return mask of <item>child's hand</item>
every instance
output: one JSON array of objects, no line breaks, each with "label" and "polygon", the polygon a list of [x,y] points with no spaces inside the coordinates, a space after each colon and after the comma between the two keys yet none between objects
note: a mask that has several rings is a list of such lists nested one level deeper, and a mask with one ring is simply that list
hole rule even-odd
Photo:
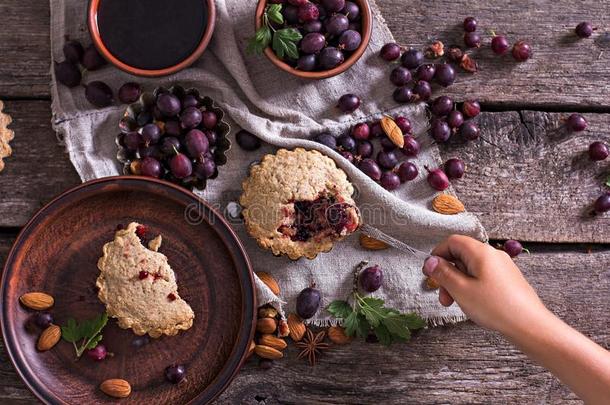
[{"label": "child's hand", "polygon": [[509,335],[519,333],[520,327],[527,327],[527,323],[542,315],[550,314],[509,256],[504,252],[466,236],[452,235],[436,247],[432,252],[432,256],[424,262],[423,272],[440,284],[439,299],[442,305],[450,306],[455,300],[463,311],[477,324]]}]

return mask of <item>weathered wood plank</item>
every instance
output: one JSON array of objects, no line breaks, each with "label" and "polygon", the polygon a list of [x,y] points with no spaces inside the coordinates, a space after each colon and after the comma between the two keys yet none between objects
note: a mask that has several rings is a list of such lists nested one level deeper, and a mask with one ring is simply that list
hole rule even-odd
[{"label": "weathered wood plank", "polygon": [[[297,351],[291,343],[284,359],[276,362],[272,370],[264,371],[258,368],[255,359],[250,360],[217,403],[265,404],[288,403],[448,403],[456,404],[469,403],[580,403],[570,391],[542,368],[533,364],[496,333],[483,330],[470,322],[456,325],[436,328],[421,332],[409,343],[386,348],[376,344],[357,343],[333,348],[314,369],[296,358]],[[610,293],[610,272],[606,265],[610,260],[610,251],[599,251],[589,254],[577,251],[537,253],[534,245],[534,254],[518,257],[517,262],[547,305],[561,317],[605,347],[610,347],[610,316],[607,311],[607,298]],[[0,342],[0,403],[35,403],[34,399],[19,379],[8,360]],[[0,264],[2,264],[14,235],[0,234]]]}]

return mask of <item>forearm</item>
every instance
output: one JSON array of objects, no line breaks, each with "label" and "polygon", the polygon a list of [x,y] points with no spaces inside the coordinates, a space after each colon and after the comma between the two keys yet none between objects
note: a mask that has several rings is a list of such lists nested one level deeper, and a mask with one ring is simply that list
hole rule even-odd
[{"label": "forearm", "polygon": [[550,312],[546,310],[538,312],[507,335],[510,340],[532,359],[548,369],[588,404],[607,404],[610,397],[610,352],[600,346],[566,324]]}]

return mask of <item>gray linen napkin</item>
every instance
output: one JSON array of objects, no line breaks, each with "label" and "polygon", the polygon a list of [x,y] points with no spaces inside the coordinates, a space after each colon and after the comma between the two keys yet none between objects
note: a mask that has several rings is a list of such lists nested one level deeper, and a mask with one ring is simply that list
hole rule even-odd
[{"label": "gray linen napkin", "polygon": [[[392,87],[388,80],[390,66],[376,55],[380,47],[393,39],[373,0],[374,28],[369,47],[361,59],[343,75],[322,81],[301,80],[279,70],[265,58],[246,54],[247,39],[253,34],[256,0],[216,0],[218,14],[214,36],[209,48],[194,66],[177,74],[159,79],[144,79],[131,76],[110,66],[85,74],[84,81],[103,80],[116,90],[126,81],[139,81],[148,92],[157,86],[178,83],[185,87],[195,87],[215,100],[227,113],[234,131],[243,127],[269,143],[255,153],[242,151],[235,145],[228,153],[228,163],[220,168],[220,174],[200,195],[222,211],[232,211],[241,191],[241,181],[247,175],[249,164],[279,147],[292,148],[299,146],[319,150],[334,159],[346,172],[358,191],[357,199],[365,222],[400,240],[426,252],[450,233],[466,234],[485,240],[485,231],[477,218],[468,213],[452,216],[439,215],[429,208],[435,193],[426,183],[423,165],[434,167],[441,163],[437,148],[425,134],[426,119],[423,105],[397,106],[391,97]],[[232,225],[246,246],[255,271],[267,271],[277,279],[282,291],[280,299],[274,295],[257,279],[259,304],[271,302],[287,311],[293,311],[295,299],[299,291],[314,282],[322,292],[325,305],[336,299],[344,299],[351,292],[353,267],[362,260],[383,266],[385,279],[383,288],[374,294],[402,311],[416,311],[433,325],[464,320],[465,316],[456,305],[446,309],[438,304],[437,293],[428,291],[423,287],[422,260],[395,249],[374,252],[363,250],[359,245],[357,236],[351,236],[314,260],[291,261],[284,257],[274,257],[270,252],[261,250],[237,220]],[[424,148],[416,162],[420,170],[419,177],[394,192],[385,191],[338,154],[310,140],[314,134],[326,130],[336,134],[342,133],[354,123],[380,117],[382,112],[408,115]],[[85,100],[83,88],[69,89],[56,83],[53,76],[52,87],[53,124],[60,140],[64,142],[72,162],[83,181],[120,173],[114,140],[118,131],[117,124],[126,106],[118,105],[96,110]],[[63,60],[62,47],[66,35],[89,43],[85,20],[87,3],[80,0],[50,0],[52,57],[57,61]],[[352,115],[340,114],[334,106],[341,95],[349,92],[359,94],[363,101],[361,108]],[[312,321],[319,326],[333,322],[328,313],[322,309]]]}]

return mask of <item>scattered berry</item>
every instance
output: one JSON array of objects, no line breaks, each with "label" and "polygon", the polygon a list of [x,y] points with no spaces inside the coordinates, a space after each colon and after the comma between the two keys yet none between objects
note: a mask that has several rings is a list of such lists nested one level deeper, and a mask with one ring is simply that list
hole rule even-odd
[{"label": "scattered berry", "polygon": [[447,87],[455,82],[456,74],[454,68],[449,64],[437,64],[434,79],[438,84],[444,87]]},{"label": "scattered berry", "polygon": [[576,35],[581,38],[586,38],[590,37],[595,29],[589,22],[581,22],[576,26],[575,31]]},{"label": "scattered berry", "polygon": [[528,60],[532,55],[532,50],[530,45],[525,42],[521,40],[517,42],[513,45],[512,51],[512,55],[515,60],[519,62],[523,62]]},{"label": "scattered berry", "polygon": [[393,93],[393,100],[399,103],[405,103],[412,102],[414,99],[412,90],[408,87],[407,86],[403,86],[395,89]]},{"label": "scattered berry", "polygon": [[33,315],[33,320],[36,326],[42,329],[45,329],[53,323],[53,317],[50,313],[44,312],[37,312],[37,313]]},{"label": "scattered berry", "polygon": [[384,189],[391,191],[397,189],[400,185],[401,183],[400,179],[398,175],[392,171],[386,171],[388,172],[384,172],[381,176],[380,183]]},{"label": "scattered berry", "polygon": [[402,163],[399,167],[397,173],[402,183],[415,179],[418,175],[418,170],[416,165],[411,162],[406,161]]},{"label": "scattered berry", "polygon": [[610,193],[606,193],[597,198],[594,204],[594,209],[595,213],[600,214],[610,211]]},{"label": "scattered berry", "polygon": [[466,17],[463,23],[463,27],[466,32],[472,32],[476,31],[477,26],[477,22],[475,18],[473,17]]},{"label": "scattered berry", "polygon": [[411,48],[405,52],[402,56],[401,62],[403,66],[409,69],[414,69],[423,63],[424,59],[424,55],[421,51]]},{"label": "scattered berry", "polygon": [[502,35],[497,35],[499,36],[494,36],[491,41],[491,47],[493,52],[498,55],[505,55],[508,51],[510,47],[510,45],[506,37]]},{"label": "scattered berry", "polygon": [[462,107],[462,111],[465,116],[469,118],[473,118],[475,117],[480,113],[481,109],[479,102],[475,100],[467,100],[463,103]]},{"label": "scattered berry", "polygon": [[569,130],[574,132],[578,132],[582,131],[586,129],[588,124],[585,118],[580,114],[574,113],[569,116],[566,121],[566,125]]},{"label": "scattered berry", "polygon": [[594,161],[600,161],[604,160],[609,156],[610,152],[608,146],[604,142],[598,141],[594,141],[596,142],[591,143],[589,147],[588,152],[590,159]]},{"label": "scattered berry", "polygon": [[141,94],[141,88],[139,84],[134,82],[129,82],[124,84],[119,88],[118,95],[119,99],[121,103],[128,104],[135,103],[139,98]]},{"label": "scattered berry", "polygon": [[404,154],[409,157],[416,157],[420,151],[420,147],[419,143],[414,137],[409,135],[405,135],[403,139],[404,139],[404,145],[402,149],[401,149]]},{"label": "scattered berry", "polygon": [[427,81],[419,80],[414,86],[412,90],[413,95],[416,100],[423,101],[428,101],[432,94],[432,90],[430,85]]},{"label": "scattered berry", "polygon": [[76,87],[81,83],[82,77],[81,73],[77,66],[68,60],[59,63],[55,62],[54,68],[55,74],[57,81],[66,86],[70,88]]},{"label": "scattered berry", "polygon": [[381,170],[379,166],[373,159],[365,158],[360,162],[358,166],[360,170],[372,179],[376,181],[379,181],[381,177]]},{"label": "scattered berry", "polygon": [[439,168],[434,169],[430,171],[426,166],[426,169],[428,172],[427,180],[430,186],[436,190],[441,191],[446,190],[449,186],[449,180],[445,173]]},{"label": "scattered berry", "polygon": [[398,66],[391,71],[390,77],[390,81],[396,86],[403,86],[411,81],[412,77],[410,70],[402,66]]},{"label": "scattered berry", "polygon": [[464,43],[467,47],[472,48],[479,48],[481,45],[481,39],[480,35],[476,32],[466,32],[463,37]]},{"label": "scattered berry", "polygon": [[164,372],[165,378],[170,382],[175,384],[179,383],[184,380],[186,372],[184,365],[177,364],[173,365],[167,367]]},{"label": "scattered berry", "polygon": [[105,359],[108,353],[106,347],[102,344],[98,344],[96,347],[87,351],[87,356],[91,359],[95,361],[101,361]]},{"label": "scattered berry", "polygon": [[339,98],[338,105],[337,105],[340,110],[345,113],[351,113],[358,109],[361,103],[361,101],[359,97],[353,94],[345,94]]},{"label": "scattered berry", "polygon": [[76,40],[70,40],[65,43],[63,47],[63,51],[65,58],[73,64],[78,64],[82,60],[84,52],[84,48],[80,42]]},{"label": "scattered berry", "polygon": [[431,135],[434,140],[440,143],[443,143],[448,141],[451,135],[451,130],[447,122],[439,118],[435,118],[431,123],[430,132]]},{"label": "scattered berry", "polygon": [[477,125],[474,123],[470,121],[466,121],[460,128],[460,135],[466,140],[477,140],[480,134],[480,131]]},{"label": "scattered berry", "polygon": [[401,49],[399,45],[395,43],[387,43],[381,48],[380,53],[380,57],[385,60],[388,61],[393,61],[399,58],[401,53]]},{"label": "scattered berry", "polygon": [[515,257],[519,255],[523,250],[523,248],[522,244],[518,241],[510,239],[505,242],[503,246],[503,250],[511,257]]},{"label": "scattered berry", "polygon": [[370,135],[370,128],[368,124],[366,123],[359,123],[352,127],[351,133],[352,137],[356,139],[357,140],[365,140],[369,139]]},{"label": "scattered berry", "polygon": [[452,111],[453,107],[453,100],[447,96],[440,96],[433,100],[431,104],[431,110],[432,114],[438,117],[442,117],[448,115]]},{"label": "scattered berry", "polygon": [[449,179],[458,179],[463,177],[465,169],[465,165],[463,161],[457,158],[453,158],[446,161],[444,166],[444,170],[446,174]]},{"label": "scattered berry", "polygon": [[247,151],[253,151],[258,149],[261,145],[261,140],[251,133],[247,131],[242,129],[236,135],[236,140],[239,146],[243,149]]},{"label": "scattered berry", "polygon": [[381,287],[383,280],[383,272],[380,266],[376,265],[363,269],[359,276],[359,280],[360,284],[364,291],[368,292],[372,292],[376,291]]}]

